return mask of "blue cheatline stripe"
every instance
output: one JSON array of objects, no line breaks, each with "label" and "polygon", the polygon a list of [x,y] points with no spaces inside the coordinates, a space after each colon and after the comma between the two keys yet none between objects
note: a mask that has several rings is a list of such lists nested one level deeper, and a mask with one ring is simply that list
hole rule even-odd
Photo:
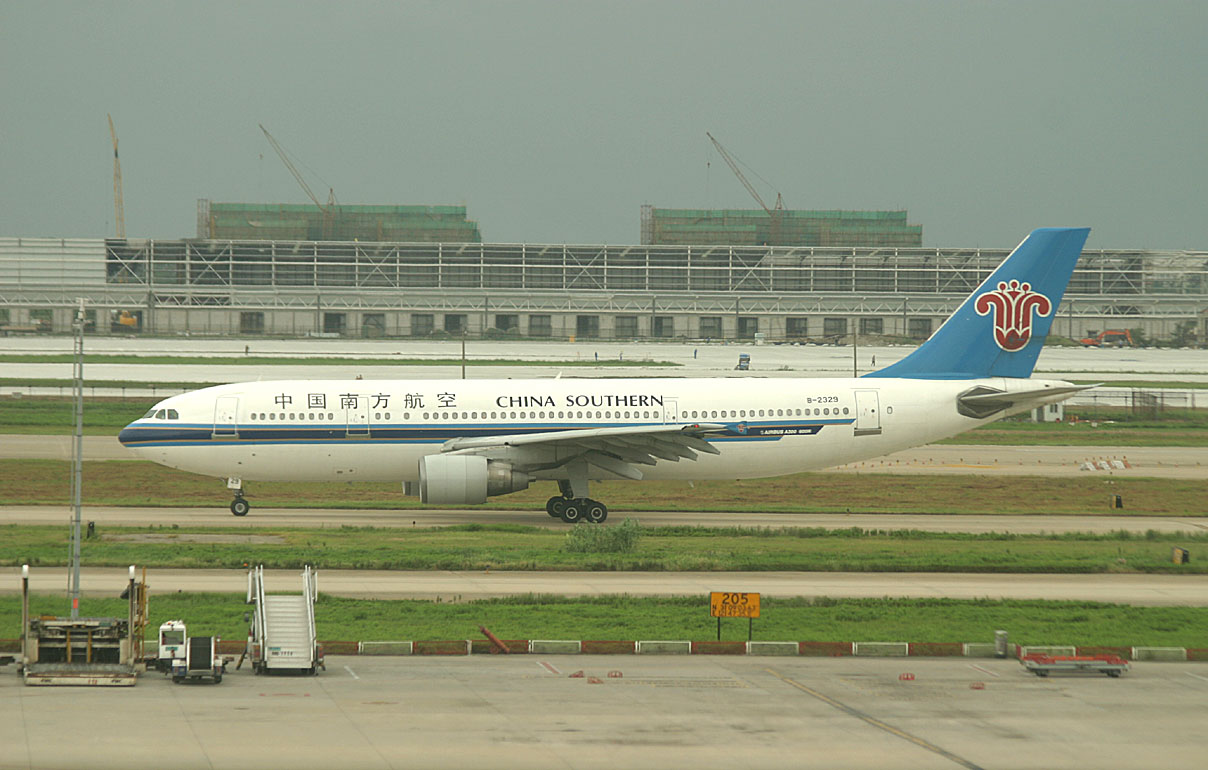
[{"label": "blue cheatline stripe", "polygon": [[[509,434],[516,434],[612,427],[608,425],[569,426],[564,424],[515,426],[510,425],[474,426],[453,424],[444,426],[406,426],[398,425],[374,426],[363,432],[357,431],[350,434],[347,426],[312,426],[308,424],[267,427],[244,425],[234,426],[213,437],[213,427],[139,426],[122,430],[120,439],[125,446],[155,447],[160,446],[213,446],[267,444],[375,444],[442,443],[450,439]],[[745,423],[746,431],[739,431],[736,426],[731,426],[732,433],[707,437],[708,441],[774,441],[789,435],[814,435],[827,425],[842,425],[854,423],[854,419],[845,419],[779,422]],[[620,424],[625,427],[641,427],[641,424]],[[783,431],[768,436],[764,431]]]}]

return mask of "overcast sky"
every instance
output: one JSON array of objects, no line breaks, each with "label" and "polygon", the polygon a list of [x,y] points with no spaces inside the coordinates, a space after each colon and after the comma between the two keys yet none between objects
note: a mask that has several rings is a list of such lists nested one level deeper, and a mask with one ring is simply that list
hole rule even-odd
[{"label": "overcast sky", "polygon": [[1092,248],[1208,248],[1208,2],[640,2],[80,2],[3,1],[0,20],[0,236],[100,237],[113,234],[112,157],[106,112],[114,118],[120,143],[128,237],[180,238],[196,235],[196,200],[305,203],[307,199],[256,126],[262,122],[299,161],[311,187],[325,199],[330,186],[341,203],[465,204],[488,242],[638,243],[640,205],[681,208],[756,206],[707,141],[708,130],[771,186],[752,178],[770,203],[778,190],[789,208],[906,209],[930,246],[1011,247],[1036,225],[1089,225]]}]

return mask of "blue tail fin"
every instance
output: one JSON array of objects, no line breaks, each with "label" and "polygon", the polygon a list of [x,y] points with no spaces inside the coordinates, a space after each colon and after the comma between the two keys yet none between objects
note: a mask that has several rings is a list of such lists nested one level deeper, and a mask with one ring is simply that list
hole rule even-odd
[{"label": "blue tail fin", "polygon": [[1025,378],[1030,376],[1089,232],[1089,228],[1042,228],[1033,231],[966,300],[950,318],[921,346],[901,361],[864,376],[932,379],[959,379],[985,377],[1006,377]]}]

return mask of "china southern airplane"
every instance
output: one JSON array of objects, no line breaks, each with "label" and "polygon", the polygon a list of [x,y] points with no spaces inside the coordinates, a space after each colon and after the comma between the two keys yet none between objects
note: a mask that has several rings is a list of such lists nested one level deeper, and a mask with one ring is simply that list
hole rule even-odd
[{"label": "china southern airplane", "polygon": [[929,339],[901,361],[859,378],[712,378],[352,381],[302,380],[220,385],[165,399],[120,432],[119,440],[140,456],[174,468],[227,479],[234,515],[245,516],[250,507],[243,493],[244,481],[391,481],[427,504],[482,504],[488,497],[521,491],[537,480],[556,481],[560,493],[547,501],[546,512],[569,523],[605,521],[608,507],[589,497],[589,481],[608,479],[738,479],[776,476],[844,464],[939,440],[1018,412],[1063,400],[1084,387],[1030,377],[1088,233],[1088,228],[1046,228],[1033,231]]}]

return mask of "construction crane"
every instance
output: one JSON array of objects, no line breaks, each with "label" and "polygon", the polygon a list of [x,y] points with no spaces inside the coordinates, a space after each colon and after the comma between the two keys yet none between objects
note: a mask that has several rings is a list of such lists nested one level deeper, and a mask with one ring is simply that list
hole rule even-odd
[{"label": "construction crane", "polygon": [[330,239],[334,219],[336,212],[336,202],[333,188],[329,188],[329,196],[326,204],[321,203],[309,186],[299,171],[290,160],[285,150],[262,124],[258,124],[267,140],[307,195],[318,208],[323,216],[323,240]]},{"label": "construction crane", "polygon": [[121,170],[118,149],[118,141],[111,115],[107,114],[113,149],[114,166],[113,177],[116,235],[120,239],[125,239],[124,209]]},{"label": "construction crane", "polygon": [[769,207],[740,169],[738,163],[710,132],[705,133],[732,171],[750,194],[769,216],[770,224],[769,245],[783,245],[781,241],[781,225],[784,207],[781,195],[778,191],[774,207]]}]

